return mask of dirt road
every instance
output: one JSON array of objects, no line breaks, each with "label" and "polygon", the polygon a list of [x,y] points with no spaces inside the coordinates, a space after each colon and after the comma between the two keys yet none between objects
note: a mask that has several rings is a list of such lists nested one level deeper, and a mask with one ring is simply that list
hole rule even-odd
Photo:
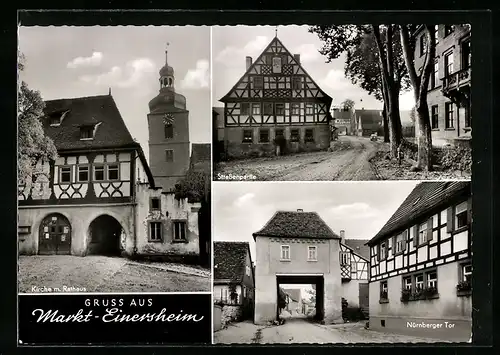
[{"label": "dirt road", "polygon": [[215,177],[227,174],[240,175],[254,175],[256,180],[295,181],[301,181],[364,180],[377,180],[381,178],[372,167],[369,160],[378,150],[381,143],[371,141],[365,137],[341,136],[337,145],[341,147],[331,152],[320,152],[306,153],[268,158],[261,158],[223,163],[219,165],[215,173]]},{"label": "dirt road", "polygon": [[215,333],[214,338],[215,343],[255,343],[266,344],[313,343],[323,344],[330,343],[426,343],[443,342],[443,340],[428,338],[415,337],[403,335],[380,332],[364,329],[364,322],[329,326],[316,324],[304,319],[292,319],[287,320],[285,324],[278,326],[257,326],[250,322],[245,322],[237,323]]}]

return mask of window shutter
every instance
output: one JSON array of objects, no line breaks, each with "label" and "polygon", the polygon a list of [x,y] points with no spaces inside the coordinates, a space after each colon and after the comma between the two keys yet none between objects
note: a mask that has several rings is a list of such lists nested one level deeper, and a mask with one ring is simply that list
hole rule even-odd
[{"label": "window shutter", "polygon": [[419,226],[417,223],[414,227],[413,225],[414,230],[413,237],[414,238],[413,241],[413,246],[418,246],[419,227]]},{"label": "window shutter", "polygon": [[377,261],[378,261],[382,260],[380,258],[380,248],[381,250],[380,245],[379,243],[377,246]]},{"label": "window shutter", "polygon": [[433,217],[430,217],[428,221],[427,222],[427,241],[431,241],[433,238]]},{"label": "window shutter", "polygon": [[453,231],[454,218],[453,213],[453,207],[449,207],[447,210],[447,232],[450,233]]},{"label": "window shutter", "polygon": [[469,197],[467,201],[467,223],[470,225],[472,221],[472,197]]},{"label": "window shutter", "polygon": [[404,243],[403,244],[403,250],[406,250],[407,245],[409,237],[409,231],[408,229],[403,232],[404,233],[403,238]]},{"label": "window shutter", "polygon": [[396,248],[397,236],[395,236],[391,239],[393,239],[392,242],[392,249],[393,253],[391,254],[395,255],[396,253]]}]

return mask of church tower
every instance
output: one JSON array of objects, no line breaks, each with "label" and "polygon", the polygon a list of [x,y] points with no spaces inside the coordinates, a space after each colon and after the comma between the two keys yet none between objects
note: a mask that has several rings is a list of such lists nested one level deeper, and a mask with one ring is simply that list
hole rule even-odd
[{"label": "church tower", "polygon": [[168,63],[168,49],[165,52],[165,64],[159,71],[159,81],[160,87],[158,95],[149,102],[148,126],[149,132],[149,162],[156,185],[162,187],[164,191],[169,191],[173,189],[176,183],[185,176],[189,166],[189,152],[190,148],[189,135],[189,113],[186,109],[186,98],[175,91],[175,81],[174,70]]}]

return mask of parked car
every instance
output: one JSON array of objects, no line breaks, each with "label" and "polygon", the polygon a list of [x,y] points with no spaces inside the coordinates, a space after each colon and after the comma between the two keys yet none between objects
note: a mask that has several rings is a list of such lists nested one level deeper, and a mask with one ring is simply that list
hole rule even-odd
[{"label": "parked car", "polygon": [[370,141],[377,141],[378,139],[378,135],[375,133],[374,133],[370,135]]}]

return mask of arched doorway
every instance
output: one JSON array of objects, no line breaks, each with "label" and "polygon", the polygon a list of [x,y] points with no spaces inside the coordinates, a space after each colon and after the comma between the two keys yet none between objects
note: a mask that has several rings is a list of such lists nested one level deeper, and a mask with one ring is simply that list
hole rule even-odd
[{"label": "arched doorway", "polygon": [[46,216],[41,222],[39,232],[39,241],[38,254],[43,255],[67,255],[71,254],[71,225],[66,217],[57,213]]},{"label": "arched doorway", "polygon": [[102,255],[115,256],[120,255],[120,240],[123,229],[119,222],[114,218],[108,215],[101,215],[92,221],[89,226],[89,233],[88,254],[93,255]]}]

